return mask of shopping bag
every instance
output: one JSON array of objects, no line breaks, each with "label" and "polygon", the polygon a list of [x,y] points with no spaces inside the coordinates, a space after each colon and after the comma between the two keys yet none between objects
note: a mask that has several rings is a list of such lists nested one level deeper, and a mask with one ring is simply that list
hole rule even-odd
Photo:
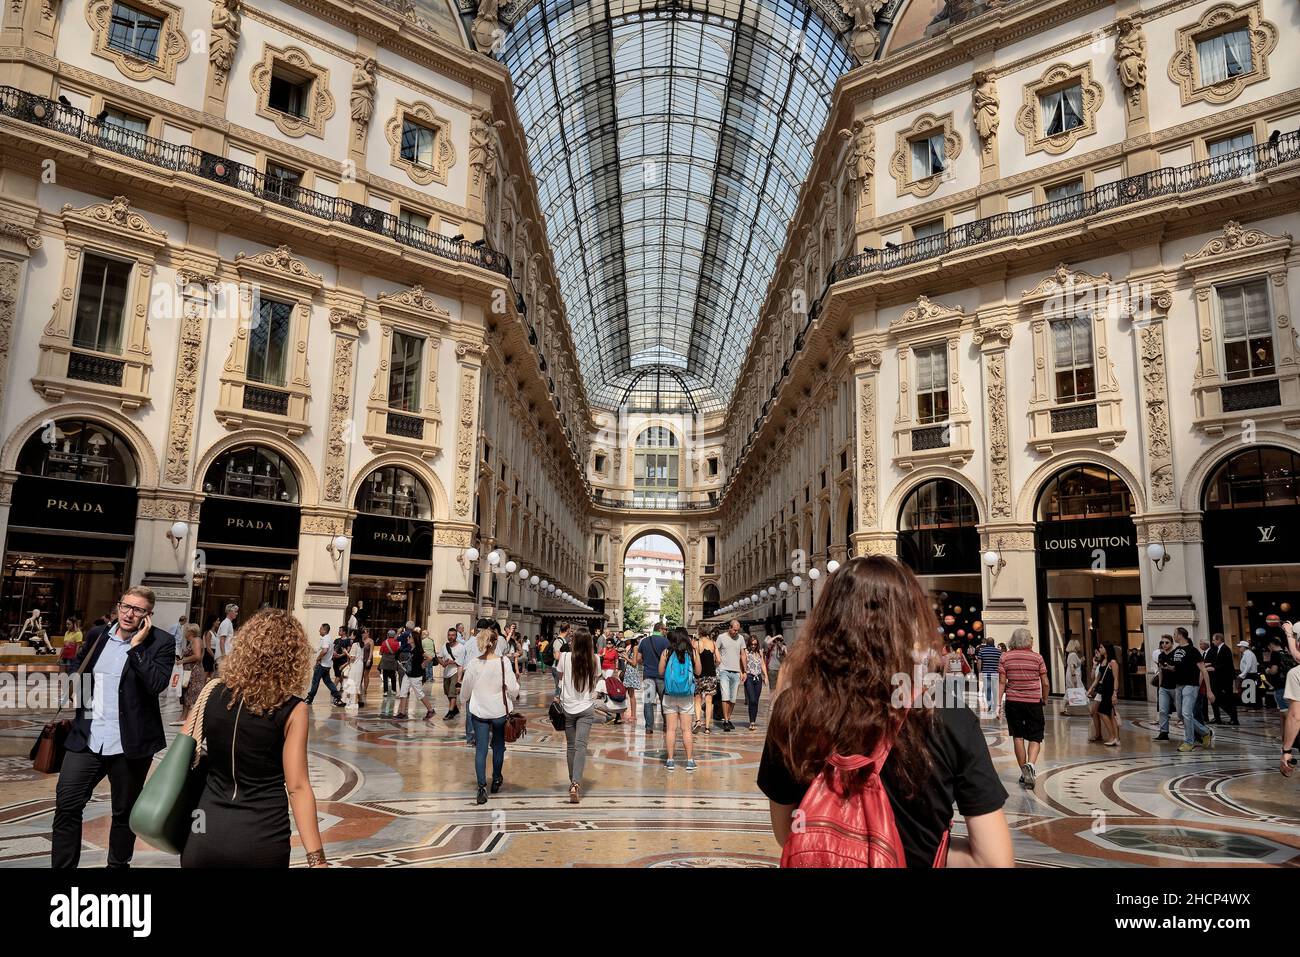
[{"label": "shopping bag", "polygon": [[167,690],[167,694],[175,698],[179,698],[184,686],[183,681],[185,673],[183,666],[178,663],[173,666]]}]

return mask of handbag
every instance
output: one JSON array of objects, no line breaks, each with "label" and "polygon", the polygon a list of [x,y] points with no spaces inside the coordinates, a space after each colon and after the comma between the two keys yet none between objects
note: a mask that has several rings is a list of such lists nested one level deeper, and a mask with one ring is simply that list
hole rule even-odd
[{"label": "handbag", "polygon": [[548,717],[553,727],[557,731],[564,731],[566,727],[566,716],[558,698],[552,700],[548,710]]},{"label": "handbag", "polygon": [[507,696],[507,689],[505,677],[505,660],[501,658],[502,679],[501,690],[502,688],[503,703],[507,712],[504,729],[504,735],[506,743],[513,743],[527,733],[527,724],[525,716],[516,711],[511,711]]},{"label": "handbag", "polygon": [[204,716],[209,697],[221,681],[215,678],[205,686],[197,702],[192,735],[181,733],[176,735],[162,760],[146,782],[131,811],[130,827],[135,834],[159,850],[180,855],[192,830],[193,816],[207,781],[207,762],[201,751],[204,741]]},{"label": "handbag", "polygon": [[[62,702],[53,719],[44,726],[30,752],[29,757],[33,763],[33,769],[41,773],[51,774],[60,772],[66,751],[66,740],[71,730],[72,720],[57,718],[63,709]],[[96,652],[103,639],[103,632],[97,637],[95,645],[83,659],[72,680],[72,687],[79,690],[81,678],[89,662]]]},{"label": "handbag", "polygon": [[1066,688],[1065,695],[1065,702],[1067,706],[1073,706],[1078,707],[1087,705],[1087,695],[1085,690],[1081,687]]}]

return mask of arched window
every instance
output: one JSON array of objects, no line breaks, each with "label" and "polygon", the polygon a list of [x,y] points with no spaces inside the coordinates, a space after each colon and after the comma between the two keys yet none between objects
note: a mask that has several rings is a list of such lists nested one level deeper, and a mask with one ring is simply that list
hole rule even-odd
[{"label": "arched window", "polygon": [[1092,465],[1081,465],[1067,468],[1056,474],[1045,484],[1039,498],[1037,518],[1041,521],[1053,521],[1130,516],[1133,511],[1132,495],[1127,485],[1118,475],[1102,466]]},{"label": "arched window", "polygon": [[678,487],[679,457],[677,436],[669,429],[662,426],[655,426],[644,429],[638,436],[634,454],[634,499],[640,503],[654,502],[669,504],[676,498]]},{"label": "arched window", "polygon": [[21,449],[17,462],[17,470],[23,474],[51,478],[130,486],[137,485],[137,466],[130,447],[124,439],[114,431],[96,423],[73,419],[64,419],[48,425],[31,436]]},{"label": "arched window", "polygon": [[1274,447],[1262,446],[1248,449],[1233,456],[1219,465],[1206,486],[1204,509],[1210,510],[1300,505],[1300,480],[1297,476],[1298,457],[1290,451]]},{"label": "arched window", "polygon": [[702,596],[704,602],[716,604],[720,602],[720,596],[719,591],[716,585],[709,583],[704,586]]},{"label": "arched window", "polygon": [[412,472],[399,466],[386,466],[375,470],[367,476],[356,496],[355,505],[359,512],[376,515],[391,516],[409,519],[429,520],[433,517],[429,494],[423,482]]},{"label": "arched window", "polygon": [[921,484],[909,494],[900,511],[899,528],[904,531],[944,528],[972,527],[979,523],[975,503],[963,487],[950,479],[936,479]]},{"label": "arched window", "polygon": [[286,459],[273,449],[255,445],[245,445],[227,451],[210,466],[204,478],[204,492],[211,495],[295,504],[299,502],[299,487],[296,473]]},{"label": "arched window", "polygon": [[587,596],[588,600],[600,600],[604,598],[604,594],[602,586],[598,582],[594,582],[589,585]]}]

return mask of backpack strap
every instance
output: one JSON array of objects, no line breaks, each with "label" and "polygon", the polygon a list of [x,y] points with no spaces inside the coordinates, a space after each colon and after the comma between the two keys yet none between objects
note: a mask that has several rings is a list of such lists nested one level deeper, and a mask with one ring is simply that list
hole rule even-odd
[{"label": "backpack strap", "polygon": [[950,830],[945,830],[943,834],[932,865],[935,868],[946,868],[948,848],[949,848]]}]

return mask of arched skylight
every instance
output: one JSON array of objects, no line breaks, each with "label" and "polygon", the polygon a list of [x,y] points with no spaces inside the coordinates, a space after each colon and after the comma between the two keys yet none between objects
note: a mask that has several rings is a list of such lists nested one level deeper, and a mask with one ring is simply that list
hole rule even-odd
[{"label": "arched skylight", "polygon": [[804,0],[544,0],[512,9],[502,57],[513,78],[517,108],[529,140],[529,154],[588,393],[595,404],[612,407],[640,380],[644,365],[668,366],[700,412],[721,409],[730,396],[828,110],[832,86],[852,65],[840,35],[846,23],[836,10],[811,8]]}]

